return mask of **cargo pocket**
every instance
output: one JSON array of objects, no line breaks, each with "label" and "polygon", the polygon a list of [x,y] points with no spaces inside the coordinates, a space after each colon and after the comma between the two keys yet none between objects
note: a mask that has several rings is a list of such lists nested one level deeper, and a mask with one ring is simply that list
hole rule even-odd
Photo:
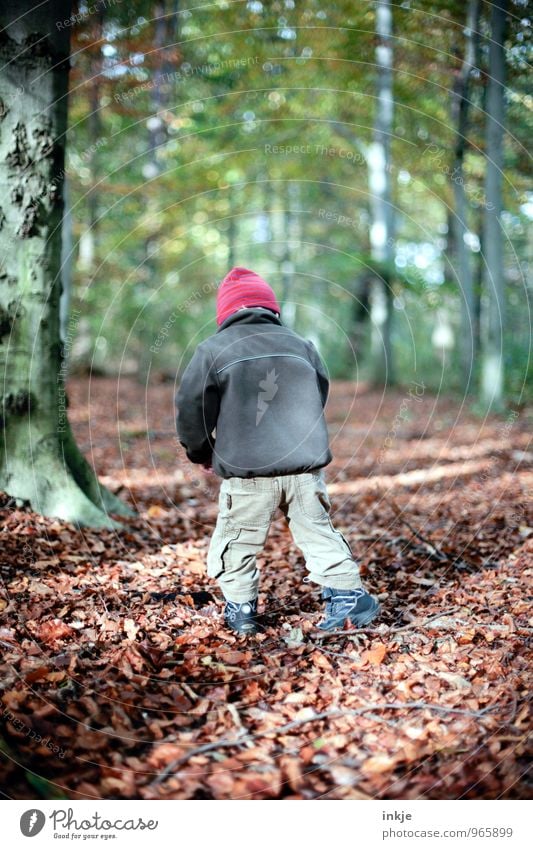
[{"label": "cargo pocket", "polygon": [[207,555],[207,573],[210,578],[217,579],[226,571],[225,559],[227,555],[229,547],[238,539],[241,533],[241,529],[225,525],[223,534],[218,540],[213,539]]},{"label": "cargo pocket", "polygon": [[297,497],[300,509],[302,513],[305,517],[314,521],[319,521],[329,517],[329,513],[331,508],[331,503],[323,477],[320,473],[311,473],[313,474],[298,476],[302,479],[297,481]]},{"label": "cargo pocket", "polygon": [[277,508],[276,494],[272,491],[255,491],[251,489],[247,489],[241,484],[236,485],[232,483],[231,487],[221,491],[219,503],[220,516],[230,527],[241,528],[245,530],[259,532],[263,529],[268,529]]},{"label": "cargo pocket", "polygon": [[348,555],[353,559],[354,559],[352,550],[350,545],[348,541],[344,535],[336,528],[332,524],[331,520],[328,521],[330,525],[333,533],[337,535],[342,541],[346,547]]},{"label": "cargo pocket", "polygon": [[223,481],[219,491],[218,506],[219,518],[227,522],[230,515],[232,504],[232,497],[228,490],[228,486],[226,481]]}]

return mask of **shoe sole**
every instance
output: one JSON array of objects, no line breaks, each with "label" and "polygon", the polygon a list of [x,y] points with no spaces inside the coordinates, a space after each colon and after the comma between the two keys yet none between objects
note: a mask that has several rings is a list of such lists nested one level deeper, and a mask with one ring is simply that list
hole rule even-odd
[{"label": "shoe sole", "polygon": [[228,629],[240,635],[255,635],[260,630],[259,626],[251,624],[247,625],[244,625],[239,628],[235,627],[226,621],[225,624]]},{"label": "shoe sole", "polygon": [[373,599],[373,606],[359,614],[353,614],[347,617],[346,615],[338,617],[333,623],[326,628],[319,624],[317,627],[321,630],[328,631],[342,629],[346,621],[348,621],[357,627],[363,627],[369,624],[378,616],[381,611],[380,603]]}]

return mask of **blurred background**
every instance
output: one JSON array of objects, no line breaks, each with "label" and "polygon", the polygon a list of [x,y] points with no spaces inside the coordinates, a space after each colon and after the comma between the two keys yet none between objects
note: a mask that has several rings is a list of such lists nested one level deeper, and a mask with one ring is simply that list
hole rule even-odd
[{"label": "blurred background", "polygon": [[66,172],[67,225],[64,237],[63,333],[71,374],[126,374],[152,380],[175,379],[198,341],[215,331],[214,304],[216,285],[233,264],[254,268],[271,283],[283,303],[283,321],[316,343],[334,378],[404,385],[417,380],[429,389],[471,395],[473,405],[521,405],[532,378],[529,364],[533,197],[528,147],[533,101],[527,86],[532,30],[526,1],[511,0],[506,14],[489,2],[373,2],[290,0],[200,3],[101,0],[97,3],[79,3],[72,19],[72,54]]}]

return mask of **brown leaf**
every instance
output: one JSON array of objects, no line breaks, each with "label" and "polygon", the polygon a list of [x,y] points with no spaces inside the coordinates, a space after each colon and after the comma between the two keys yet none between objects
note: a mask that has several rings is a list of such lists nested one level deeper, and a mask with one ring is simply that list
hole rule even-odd
[{"label": "brown leaf", "polygon": [[280,759],[280,766],[283,770],[284,776],[293,790],[297,792],[302,785],[303,780],[300,760],[295,757],[285,756]]},{"label": "brown leaf", "polygon": [[388,651],[388,647],[382,643],[373,643],[372,648],[367,650],[362,653],[362,658],[363,664],[369,663],[371,664],[378,665],[382,663]]},{"label": "brown leaf", "polygon": [[388,755],[383,753],[372,756],[365,761],[364,762],[361,767],[361,771],[366,775],[372,775],[379,774],[390,771],[396,765],[396,760]]},{"label": "brown leaf", "polygon": [[44,643],[49,644],[53,643],[57,641],[74,635],[75,631],[66,623],[56,618],[41,623],[38,628],[38,636]]},{"label": "brown leaf", "polygon": [[124,621],[124,630],[128,637],[130,641],[135,641],[139,629],[135,624],[134,620],[130,618],[126,618]]}]

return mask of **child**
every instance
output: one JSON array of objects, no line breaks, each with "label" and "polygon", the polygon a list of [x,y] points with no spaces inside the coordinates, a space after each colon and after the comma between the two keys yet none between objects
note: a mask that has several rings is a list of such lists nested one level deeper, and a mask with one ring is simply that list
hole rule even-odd
[{"label": "child", "polygon": [[323,410],[330,385],[323,364],[313,344],[282,325],[276,294],[260,276],[245,268],[235,267],[223,279],[217,293],[217,333],[199,345],[184,374],[176,398],[178,435],[190,461],[213,469],[222,479],[219,500],[219,515],[207,558],[208,575],[217,580],[226,600],[225,623],[238,634],[253,634],[258,630],[257,603],[259,576],[255,558],[262,548],[277,507],[284,513],[295,541],[305,557],[310,579],[323,587],[326,617],[319,627],[327,631],[342,627],[347,618],[358,627],[370,623],[379,613],[379,603],[363,589],[358,568],[346,539],[334,528],[329,516],[330,504],[321,469],[332,460]]}]

